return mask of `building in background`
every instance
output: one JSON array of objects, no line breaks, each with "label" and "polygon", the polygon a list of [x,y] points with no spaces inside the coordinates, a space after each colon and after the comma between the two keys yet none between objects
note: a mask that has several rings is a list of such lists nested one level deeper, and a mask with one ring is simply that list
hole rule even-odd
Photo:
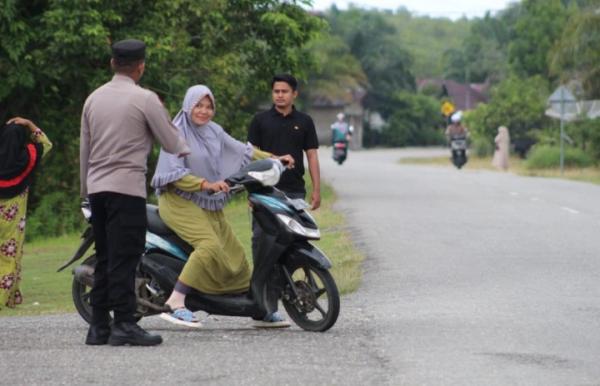
[{"label": "building in background", "polygon": [[418,91],[442,99],[446,98],[452,102],[456,110],[460,110],[464,111],[476,108],[479,103],[488,103],[488,92],[490,87],[490,83],[477,83],[465,84],[457,82],[453,80],[437,79],[421,79],[417,81],[417,87]]},{"label": "building in background", "polygon": [[363,144],[363,124],[365,111],[362,105],[362,100],[366,94],[365,89],[359,88],[349,90],[342,98],[334,98],[315,95],[311,96],[308,101],[306,111],[313,119],[316,128],[319,141],[321,145],[330,146],[332,138],[331,131],[331,126],[336,120],[337,114],[341,112],[345,114],[347,122],[354,127],[354,131],[350,148],[354,150],[362,148]]}]

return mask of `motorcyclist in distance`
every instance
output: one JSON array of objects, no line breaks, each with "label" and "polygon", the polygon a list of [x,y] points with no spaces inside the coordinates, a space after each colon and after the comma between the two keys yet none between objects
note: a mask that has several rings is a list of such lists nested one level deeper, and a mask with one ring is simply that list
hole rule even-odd
[{"label": "motorcyclist in distance", "polygon": [[451,116],[450,120],[451,124],[447,126],[445,133],[446,136],[449,142],[454,137],[468,137],[468,132],[467,128],[463,126],[461,122],[462,118],[462,111],[458,111]]},{"label": "motorcyclist in distance", "polygon": [[344,113],[341,112],[337,114],[337,121],[331,125],[332,133],[332,142],[337,142],[345,139],[346,142],[350,142],[352,137],[353,131],[353,127],[346,122]]}]

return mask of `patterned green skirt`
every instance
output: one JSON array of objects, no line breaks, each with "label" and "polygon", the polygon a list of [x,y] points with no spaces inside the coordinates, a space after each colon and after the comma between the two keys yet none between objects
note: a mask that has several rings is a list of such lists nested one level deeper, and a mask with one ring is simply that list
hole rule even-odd
[{"label": "patterned green skirt", "polygon": [[13,198],[7,199],[0,199],[0,309],[7,307],[12,308],[19,304],[23,301],[20,289],[23,249],[22,250],[25,235],[26,215],[28,190]]}]

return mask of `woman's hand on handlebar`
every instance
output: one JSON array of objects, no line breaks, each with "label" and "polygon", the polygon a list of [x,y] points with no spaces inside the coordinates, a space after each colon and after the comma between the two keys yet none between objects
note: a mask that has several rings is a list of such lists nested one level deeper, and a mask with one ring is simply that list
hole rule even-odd
[{"label": "woman's hand on handlebar", "polygon": [[295,164],[295,160],[294,159],[291,155],[287,154],[282,156],[277,156],[276,158],[281,161],[283,165],[284,165],[289,169],[290,169],[294,168]]},{"label": "woman's hand on handlebar", "polygon": [[225,192],[225,193],[229,192],[230,188],[228,184],[224,181],[209,182],[205,180],[205,181],[202,182],[201,186],[201,190],[204,191],[209,191],[214,193],[221,192]]}]

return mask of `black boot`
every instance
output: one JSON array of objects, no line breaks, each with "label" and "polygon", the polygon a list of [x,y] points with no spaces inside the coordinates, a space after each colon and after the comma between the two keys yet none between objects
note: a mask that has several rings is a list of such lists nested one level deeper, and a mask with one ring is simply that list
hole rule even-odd
[{"label": "black boot", "polygon": [[92,316],[90,325],[86,339],[84,344],[91,345],[102,345],[107,344],[110,334],[110,321],[111,321],[109,313],[107,309],[96,307],[92,307]]},{"label": "black boot", "polygon": [[135,323],[131,322],[119,322],[112,325],[110,336],[107,342],[112,346],[128,345],[137,346],[150,346],[162,343],[162,337],[158,335],[151,335]]},{"label": "black boot", "polygon": [[94,324],[90,325],[86,339],[84,344],[91,345],[103,345],[108,343],[109,338],[111,331],[110,327],[108,323],[104,324]]}]

